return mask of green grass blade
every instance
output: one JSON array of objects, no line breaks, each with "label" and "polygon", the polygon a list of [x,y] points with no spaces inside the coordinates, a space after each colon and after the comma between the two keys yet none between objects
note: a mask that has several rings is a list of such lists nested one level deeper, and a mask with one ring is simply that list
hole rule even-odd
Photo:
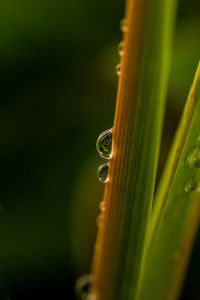
[{"label": "green grass blade", "polygon": [[192,87],[187,100],[183,114],[174,139],[166,165],[162,175],[162,177],[157,190],[156,193],[153,212],[151,219],[151,224],[149,227],[149,231],[148,236],[149,240],[150,240],[159,220],[160,215],[165,203],[167,196],[169,188],[173,180],[183,147],[186,139],[193,115],[197,105],[197,101],[194,101],[194,94],[198,92],[199,71],[199,67],[198,67]]},{"label": "green grass blade", "polygon": [[119,84],[113,132],[114,153],[109,163],[109,181],[106,186],[103,200],[107,209],[102,213],[102,223],[99,229],[93,266],[93,274],[94,282],[92,291],[98,300],[135,299],[140,281],[140,273],[142,273],[145,250],[146,231],[151,212],[159,150],[162,127],[169,63],[169,57],[173,24],[176,4],[175,0],[128,0],[126,20],[127,18],[128,29],[124,37],[124,55],[122,59],[122,69]]},{"label": "green grass blade", "polygon": [[141,291],[141,300],[153,299],[156,300],[174,300],[178,298],[192,247],[200,216],[200,66],[199,64],[193,85],[176,135],[163,176],[157,192],[153,213],[151,225],[148,232],[149,240],[149,246],[148,255],[146,261],[144,276]]}]

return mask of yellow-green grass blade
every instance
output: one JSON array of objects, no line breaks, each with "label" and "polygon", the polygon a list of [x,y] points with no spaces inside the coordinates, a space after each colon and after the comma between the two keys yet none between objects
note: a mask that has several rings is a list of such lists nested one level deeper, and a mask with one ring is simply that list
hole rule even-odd
[{"label": "yellow-green grass blade", "polygon": [[149,247],[145,262],[144,275],[140,293],[140,300],[154,299],[155,300],[175,300],[179,295],[196,231],[199,223],[200,213],[200,114],[200,66],[199,64],[193,85],[172,147],[160,185],[157,192],[151,222],[148,233],[148,243]]}]

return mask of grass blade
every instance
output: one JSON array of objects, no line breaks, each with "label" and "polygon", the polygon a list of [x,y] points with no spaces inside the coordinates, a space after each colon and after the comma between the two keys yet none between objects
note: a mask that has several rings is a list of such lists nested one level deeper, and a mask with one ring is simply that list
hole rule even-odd
[{"label": "grass blade", "polygon": [[200,139],[199,141],[200,129],[199,123],[200,117],[200,66],[199,64],[193,85],[178,129],[160,185],[157,192],[153,213],[151,225],[148,233],[149,237],[149,249],[146,261],[144,277],[141,292],[141,300],[153,299],[156,300],[174,300],[178,297],[191,251],[193,242],[198,225],[200,216]]},{"label": "grass blade", "polygon": [[105,204],[106,209],[102,214],[103,221],[100,225],[96,246],[92,272],[94,281],[92,290],[97,299],[109,300],[124,299],[136,299],[137,292],[140,280],[140,273],[143,268],[143,262],[145,251],[146,232],[152,206],[159,149],[163,118],[168,71],[171,36],[176,0],[127,0],[126,17],[128,29],[124,36],[124,55],[122,59],[122,68],[119,83],[113,133],[114,148],[113,157],[110,161],[109,172],[109,181],[106,186],[103,200]]}]

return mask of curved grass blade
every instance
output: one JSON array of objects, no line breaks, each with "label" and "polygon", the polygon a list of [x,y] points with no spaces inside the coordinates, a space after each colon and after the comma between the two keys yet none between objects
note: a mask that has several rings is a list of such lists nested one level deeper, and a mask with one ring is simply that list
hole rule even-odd
[{"label": "curved grass blade", "polygon": [[141,288],[141,294],[139,299],[144,300],[150,299],[159,300],[174,300],[178,298],[192,247],[193,242],[199,222],[200,214],[200,122],[200,66],[199,64],[193,85],[177,132],[161,182],[157,192],[150,228],[148,232],[149,244],[148,255],[145,264],[144,276]]}]

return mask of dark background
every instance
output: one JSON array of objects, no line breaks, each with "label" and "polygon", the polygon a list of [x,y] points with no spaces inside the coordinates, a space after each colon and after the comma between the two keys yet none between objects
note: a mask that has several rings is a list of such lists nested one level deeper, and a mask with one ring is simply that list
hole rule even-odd
[{"label": "dark background", "polygon": [[[0,83],[1,90],[0,113],[0,202],[3,208],[0,219],[0,300],[47,299],[74,299],[74,282],[80,275],[89,272],[91,263],[96,231],[96,217],[98,213],[98,206],[102,196],[103,186],[96,180],[96,169],[103,160],[98,157],[95,148],[96,138],[100,132],[112,126],[114,114],[117,83],[115,67],[119,60],[117,46],[121,38],[119,24],[124,14],[125,1],[103,0],[99,1],[89,0],[17,0],[2,0],[0,6]],[[171,140],[190,87],[198,62],[200,50],[200,4],[198,0],[180,0],[173,50],[166,116],[161,152],[160,169],[167,154]],[[200,299],[200,235],[197,239],[181,299],[193,300]]]}]

